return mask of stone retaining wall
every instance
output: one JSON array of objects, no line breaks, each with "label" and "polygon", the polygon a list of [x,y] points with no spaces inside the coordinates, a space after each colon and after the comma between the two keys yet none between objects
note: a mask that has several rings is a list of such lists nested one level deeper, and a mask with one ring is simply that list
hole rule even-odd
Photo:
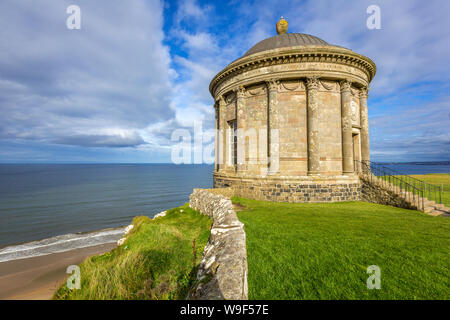
[{"label": "stone retaining wall", "polygon": [[376,183],[378,178],[374,177],[370,180],[370,175],[360,175],[361,187],[361,197],[363,201],[385,205],[409,209],[417,209],[415,205],[407,201],[393,190],[390,190],[381,184]]},{"label": "stone retaining wall", "polygon": [[233,207],[231,200],[222,195],[226,190],[219,192],[212,192],[206,189],[194,189],[190,197],[190,207],[210,217],[213,221],[212,225],[210,238],[204,250],[202,261],[200,263],[197,275],[198,284],[195,287],[188,295],[188,299],[203,299],[207,300],[220,299],[248,299],[247,276],[247,272],[246,237],[243,224],[238,219]]},{"label": "stone retaining wall", "polygon": [[328,202],[351,201],[361,201],[360,185],[357,177],[353,179],[331,182],[333,183],[310,180],[296,181],[285,179],[274,180],[266,179],[233,179],[214,176],[214,188],[233,187],[236,196],[257,200],[281,202]]}]

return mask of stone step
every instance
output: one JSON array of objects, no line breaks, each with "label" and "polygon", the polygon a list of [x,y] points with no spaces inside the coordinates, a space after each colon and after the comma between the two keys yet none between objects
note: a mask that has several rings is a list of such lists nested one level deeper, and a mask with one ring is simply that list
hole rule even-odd
[{"label": "stone step", "polygon": [[446,217],[450,217],[450,212],[450,208],[446,208],[449,209],[449,210],[444,210],[436,209],[428,213],[429,215],[438,216]]},{"label": "stone step", "polygon": [[430,215],[433,216],[439,216],[444,215],[444,213],[440,211],[436,210],[434,210],[430,212],[426,212]]},{"label": "stone step", "polygon": [[428,213],[435,211],[437,210],[433,207],[431,206],[428,207],[426,205],[423,211],[423,212]]},{"label": "stone step", "polygon": [[450,216],[450,208],[445,207],[445,206],[427,198],[427,193],[423,191],[423,198],[418,194],[413,192],[408,189],[408,191],[403,188],[399,186],[384,180],[372,174],[366,174],[364,179],[369,179],[372,183],[382,187],[386,190],[393,192],[402,198],[406,201],[409,202],[412,207],[418,207],[417,210],[422,211],[428,214],[433,215],[439,215]]},{"label": "stone step", "polygon": [[[443,204],[430,203],[428,200],[428,204],[426,201],[425,204],[425,210],[423,211],[427,212],[436,210],[445,213],[449,213],[450,215],[450,208],[445,207]],[[422,202],[419,202],[419,210],[422,211]]]},{"label": "stone step", "polygon": [[448,207],[442,206],[444,207],[439,207],[435,209],[438,211],[440,211],[447,214],[450,214],[450,208]]}]

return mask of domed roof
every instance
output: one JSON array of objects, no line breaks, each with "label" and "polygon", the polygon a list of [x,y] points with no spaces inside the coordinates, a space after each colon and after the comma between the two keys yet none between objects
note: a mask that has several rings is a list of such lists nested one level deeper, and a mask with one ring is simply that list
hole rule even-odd
[{"label": "domed roof", "polygon": [[313,46],[317,45],[326,46],[330,46],[327,42],[317,37],[311,35],[299,33],[284,33],[263,40],[259,42],[255,45],[243,55],[243,57],[251,55],[256,53],[274,49],[287,47],[298,46]]}]

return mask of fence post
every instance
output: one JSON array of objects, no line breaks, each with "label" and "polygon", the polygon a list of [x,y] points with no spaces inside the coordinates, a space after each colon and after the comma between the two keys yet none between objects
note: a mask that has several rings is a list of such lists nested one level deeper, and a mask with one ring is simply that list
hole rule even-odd
[{"label": "fence post", "polygon": [[422,210],[424,213],[424,191],[422,191]]}]

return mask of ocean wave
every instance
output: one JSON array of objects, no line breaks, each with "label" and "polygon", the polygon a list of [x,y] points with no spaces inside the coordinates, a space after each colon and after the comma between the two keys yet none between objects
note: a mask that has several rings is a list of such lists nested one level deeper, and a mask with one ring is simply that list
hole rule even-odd
[{"label": "ocean wave", "polygon": [[104,244],[117,242],[125,232],[125,227],[120,228],[99,230],[94,232],[84,233],[67,234],[17,245],[10,246],[0,249],[0,262],[2,262],[39,256],[68,251],[76,249],[89,247]]}]

